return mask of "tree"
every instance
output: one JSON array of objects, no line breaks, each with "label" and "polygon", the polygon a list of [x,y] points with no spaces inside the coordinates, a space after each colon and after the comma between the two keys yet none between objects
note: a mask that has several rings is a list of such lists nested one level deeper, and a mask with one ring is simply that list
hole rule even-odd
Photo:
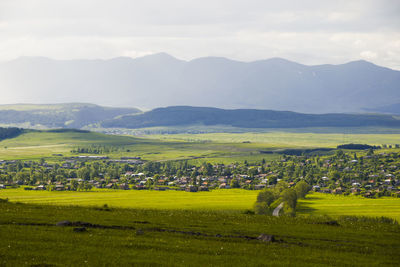
[{"label": "tree", "polygon": [[268,189],[260,192],[257,197],[257,202],[264,202],[266,203],[268,207],[276,200],[276,195],[272,190]]},{"label": "tree", "polygon": [[230,185],[231,188],[240,188],[240,184],[238,180],[239,179],[232,179]]},{"label": "tree", "polygon": [[299,181],[294,188],[296,192],[298,198],[305,198],[306,195],[310,189],[310,188],[309,184],[304,181]]},{"label": "tree", "polygon": [[284,190],[281,195],[282,197],[282,199],[293,212],[295,211],[297,204],[297,194],[295,189],[291,188]]},{"label": "tree", "polygon": [[273,209],[270,205],[277,199],[278,195],[270,189],[267,189],[262,191],[258,194],[256,204],[255,202],[254,209],[256,214],[271,214],[271,213]]},{"label": "tree", "polygon": [[289,187],[289,184],[287,182],[283,181],[279,181],[276,185],[274,189],[277,195],[278,195]]}]

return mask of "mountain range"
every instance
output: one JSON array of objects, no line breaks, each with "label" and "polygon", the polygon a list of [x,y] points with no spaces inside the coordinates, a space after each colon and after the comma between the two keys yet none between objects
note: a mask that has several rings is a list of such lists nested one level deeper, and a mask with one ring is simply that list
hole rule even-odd
[{"label": "mountain range", "polygon": [[252,109],[285,110],[307,113],[332,113],[378,111],[381,107],[392,106],[391,113],[400,114],[400,71],[378,66],[366,61],[355,61],[339,65],[323,65],[309,66],[279,58],[247,62],[234,61],[226,58],[208,57],[185,61],[177,59],[165,53],[161,53],[138,58],[121,57],[108,60],[56,60],[39,57],[23,57],[11,61],[0,63],[0,87],[2,94],[1,103],[25,102],[30,103],[50,103],[83,102],[112,106],[138,107],[148,109],[159,107],[184,105],[197,106],[210,106],[228,109]]}]

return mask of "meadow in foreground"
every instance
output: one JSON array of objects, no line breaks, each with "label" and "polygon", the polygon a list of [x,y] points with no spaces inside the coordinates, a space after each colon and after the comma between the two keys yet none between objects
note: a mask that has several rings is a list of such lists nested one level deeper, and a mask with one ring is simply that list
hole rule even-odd
[{"label": "meadow in foreground", "polygon": [[[12,203],[1,201],[0,206],[0,266],[34,266],[122,266],[130,265],[191,266],[250,266],[265,265],[280,266],[285,265],[318,266],[324,265],[337,266],[397,266],[400,259],[400,228],[398,224],[381,222],[373,219],[361,220],[354,218],[340,218],[335,221],[327,217],[296,218],[288,217],[276,217],[248,214],[237,211],[223,211],[118,209],[102,207],[42,206]],[[274,236],[275,242],[265,242],[256,238],[262,233]],[[57,223],[66,220],[73,222],[68,226],[56,226]]]}]

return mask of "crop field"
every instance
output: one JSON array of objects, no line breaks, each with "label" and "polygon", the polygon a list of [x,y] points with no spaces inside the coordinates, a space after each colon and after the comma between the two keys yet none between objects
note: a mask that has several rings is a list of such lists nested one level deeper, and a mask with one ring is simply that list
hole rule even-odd
[{"label": "crop field", "polygon": [[242,190],[238,189],[220,190],[215,190],[208,192],[199,192],[193,193],[182,191],[160,191],[138,190],[120,190],[98,189],[87,192],[65,191],[60,192],[50,191],[27,191],[21,188],[17,189],[12,189],[0,190],[0,198],[7,198],[13,202],[60,205],[100,206],[106,204],[111,207],[154,209],[185,209],[208,210],[241,210],[252,209],[254,202],[259,191]]},{"label": "crop field", "polygon": [[400,134],[366,134],[334,133],[310,133],[280,132],[272,131],[265,133],[218,133],[196,134],[185,134],[163,135],[149,135],[146,137],[164,140],[176,140],[198,142],[221,142],[240,143],[248,141],[256,144],[268,144],[269,147],[282,147],[286,148],[305,147],[329,147],[334,148],[338,145],[346,143],[357,143],[374,145],[391,144],[400,144]]},{"label": "crop field", "polygon": [[52,158],[54,154],[61,154],[65,156],[77,155],[70,152],[77,147],[99,146],[118,147],[118,151],[107,153],[111,158],[117,158],[123,156],[138,156],[145,160],[154,160],[159,161],[189,159],[193,164],[205,161],[220,163],[228,163],[248,161],[259,161],[263,159],[270,160],[278,158],[278,154],[263,154],[259,151],[286,148],[296,148],[335,147],[340,144],[346,143],[387,144],[400,144],[399,134],[355,134],[351,135],[315,133],[284,133],[280,132],[260,133],[223,133],[201,134],[150,135],[143,137],[108,135],[91,132],[86,133],[69,131],[71,132],[31,132],[25,133],[15,138],[0,141],[0,159],[22,159],[27,160],[45,158]]},{"label": "crop field", "polygon": [[300,200],[299,203],[298,214],[317,215],[327,215],[333,217],[341,216],[345,215],[364,216],[378,217],[383,216],[393,218],[400,222],[400,198],[384,197],[375,199],[371,199],[358,196],[347,196],[327,194],[317,193],[309,193],[305,200]]},{"label": "crop field", "polygon": [[216,162],[232,162],[248,160],[260,160],[263,158],[275,158],[279,156],[260,154],[259,149],[268,149],[270,146],[252,144],[232,143],[217,143],[175,141],[161,140],[128,136],[108,135],[90,132],[89,133],[75,132],[29,132],[14,138],[0,141],[0,159],[38,159],[42,157],[51,158],[53,154],[61,154],[65,156],[77,155],[71,153],[72,148],[97,145],[117,148],[120,150],[116,152],[107,153],[107,156],[117,158],[123,156],[138,156],[146,160],[176,160],[183,159],[204,161],[205,159]]},{"label": "crop field", "polygon": [[[224,211],[119,209],[109,208],[33,205],[9,203],[2,201],[0,205],[0,266],[48,266],[52,265],[81,266],[125,266],[129,265],[152,266],[156,265],[169,266],[208,266],[212,265],[227,266],[295,265],[310,266],[320,265],[341,266],[396,266],[400,260],[399,249],[400,225],[370,221],[338,220],[336,225],[329,225],[329,218],[321,217],[307,218],[275,217]],[[275,235],[275,242],[268,242],[256,239],[261,234]],[[57,223],[66,220],[73,222],[64,226],[56,226]]]},{"label": "crop field", "polygon": [[[257,194],[261,191],[251,190],[233,189],[191,193],[182,191],[119,190],[101,189],[92,190],[87,192],[67,191],[56,192],[54,191],[27,191],[21,188],[17,189],[12,189],[0,190],[0,198],[7,198],[12,202],[17,202],[34,204],[57,205],[95,206],[99,207],[106,204],[110,207],[121,208],[149,209],[162,210],[211,210],[240,211],[251,210],[256,200]],[[303,200],[299,200],[298,207],[298,216],[314,216],[327,215],[334,218],[347,215],[377,217],[383,216],[392,218],[400,221],[400,199],[396,198],[386,197],[375,199],[371,199],[355,196],[347,196],[316,193],[311,193]]]}]

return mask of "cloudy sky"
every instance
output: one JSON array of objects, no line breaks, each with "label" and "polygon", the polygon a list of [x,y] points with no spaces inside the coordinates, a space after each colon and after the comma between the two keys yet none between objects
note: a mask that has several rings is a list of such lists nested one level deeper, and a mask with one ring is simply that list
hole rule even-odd
[{"label": "cloudy sky", "polygon": [[332,63],[337,64],[360,59],[364,59],[380,65],[400,70],[400,0],[281,0],[277,1],[257,0],[108,0],[0,0],[0,61],[10,60],[22,56],[44,56],[58,59],[95,58],[110,58],[120,56],[136,57],[159,52],[166,52],[178,58],[189,60],[194,58],[206,56],[221,56],[244,61],[280,57],[306,64]]}]

